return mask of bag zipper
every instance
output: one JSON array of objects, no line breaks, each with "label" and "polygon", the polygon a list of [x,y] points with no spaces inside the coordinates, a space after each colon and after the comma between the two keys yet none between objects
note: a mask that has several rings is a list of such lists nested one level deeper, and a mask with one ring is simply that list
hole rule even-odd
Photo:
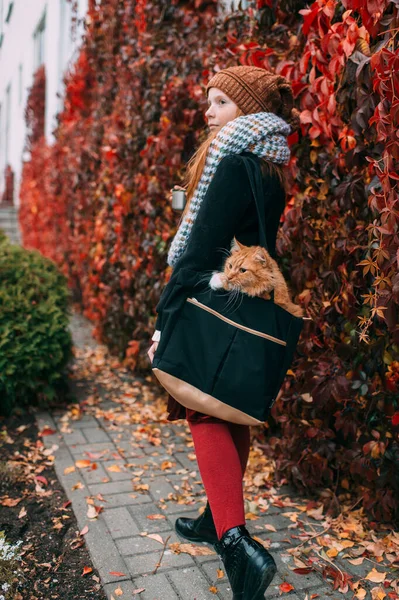
[{"label": "bag zipper", "polygon": [[247,332],[264,338],[284,346],[288,344],[283,340],[281,340],[270,335],[247,327],[235,322],[216,311],[212,309],[200,302],[195,298],[187,298],[186,301],[203,309],[214,315],[224,321],[234,326]]}]

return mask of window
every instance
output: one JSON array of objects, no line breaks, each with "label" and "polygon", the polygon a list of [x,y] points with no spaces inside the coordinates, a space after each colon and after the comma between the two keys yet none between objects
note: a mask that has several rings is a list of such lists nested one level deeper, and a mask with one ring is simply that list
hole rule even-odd
[{"label": "window", "polygon": [[36,71],[39,66],[43,64],[44,60],[44,55],[45,33],[45,14],[44,14],[37,27],[34,33],[34,70]]}]

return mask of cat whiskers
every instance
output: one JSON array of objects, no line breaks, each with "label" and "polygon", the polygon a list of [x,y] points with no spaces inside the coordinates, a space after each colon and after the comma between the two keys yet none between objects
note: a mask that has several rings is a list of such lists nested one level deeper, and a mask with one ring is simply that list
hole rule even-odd
[{"label": "cat whiskers", "polygon": [[239,304],[239,306],[240,306],[243,300],[243,298],[241,292],[241,285],[239,284],[235,284],[233,288],[229,293],[230,296],[228,301],[226,305],[226,309],[230,309],[234,310],[238,307],[233,306],[237,298],[241,295],[241,300]]}]

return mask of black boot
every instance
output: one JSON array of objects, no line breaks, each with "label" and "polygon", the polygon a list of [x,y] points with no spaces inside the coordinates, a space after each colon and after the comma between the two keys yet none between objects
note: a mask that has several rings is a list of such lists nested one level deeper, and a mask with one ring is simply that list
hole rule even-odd
[{"label": "black boot", "polygon": [[183,517],[178,518],[175,523],[175,529],[178,534],[187,539],[194,542],[207,542],[213,545],[218,539],[214,523],[212,514],[210,509],[209,502],[207,502],[205,509],[201,515],[196,519],[192,519]]},{"label": "black boot", "polygon": [[233,600],[263,600],[265,591],[270,584],[277,570],[274,559],[261,543],[253,539],[244,525],[240,525],[227,530],[222,537],[214,546],[222,561],[233,592]]}]

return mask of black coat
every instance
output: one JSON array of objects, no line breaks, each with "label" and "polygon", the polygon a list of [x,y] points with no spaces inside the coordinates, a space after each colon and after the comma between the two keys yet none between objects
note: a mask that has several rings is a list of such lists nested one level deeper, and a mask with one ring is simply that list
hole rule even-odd
[{"label": "black coat", "polygon": [[[213,271],[221,269],[234,236],[244,245],[259,245],[259,221],[247,171],[242,156],[232,154],[223,158],[219,164],[209,186],[191,231],[186,249],[174,267],[171,278],[163,291],[156,309],[158,316],[155,328],[170,334],[174,327],[176,316],[184,306],[187,298],[206,288]],[[275,245],[280,219],[285,207],[285,191],[277,175],[262,175],[265,204],[264,224],[269,254],[275,259]],[[192,421],[207,421],[220,422],[217,418],[186,408],[169,395],[168,404],[168,420],[188,418]],[[252,169],[261,169],[259,156],[243,151],[242,155],[252,159]]]},{"label": "black coat", "polygon": [[[240,155],[230,154],[221,160],[211,181],[192,228],[185,251],[174,267],[171,278],[164,289],[156,309],[158,316],[155,329],[162,330],[166,320],[184,305],[186,298],[193,292],[207,285],[203,274],[209,274],[209,280],[213,271],[221,269],[234,236],[244,245],[259,245],[259,228],[255,202],[252,193],[247,172]],[[266,205],[265,227],[268,249],[271,256],[275,258],[275,245],[280,219],[285,207],[285,191],[277,175],[263,175],[262,179]],[[255,164],[253,168],[260,168],[260,158],[252,153],[243,151],[242,156],[251,157]]]}]

